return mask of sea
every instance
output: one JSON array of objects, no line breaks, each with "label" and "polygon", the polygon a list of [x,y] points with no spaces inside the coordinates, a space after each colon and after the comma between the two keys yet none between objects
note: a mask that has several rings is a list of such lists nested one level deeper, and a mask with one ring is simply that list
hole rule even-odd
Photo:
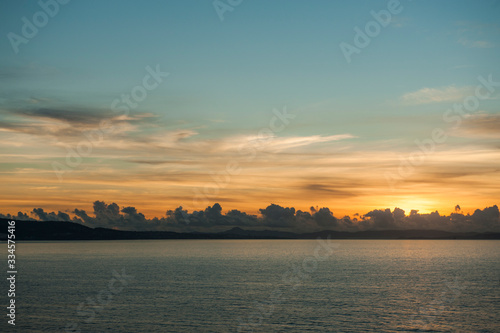
[{"label": "sea", "polygon": [[4,279],[0,285],[3,302],[3,321],[0,325],[0,332],[500,332],[500,240],[341,240],[319,239],[315,240],[189,240],[67,241],[20,242],[16,245],[15,326],[7,323],[9,282]]}]

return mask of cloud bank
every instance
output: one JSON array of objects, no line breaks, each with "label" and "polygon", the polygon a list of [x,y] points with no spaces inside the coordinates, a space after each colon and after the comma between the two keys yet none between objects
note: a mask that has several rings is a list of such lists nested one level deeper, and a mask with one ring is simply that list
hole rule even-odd
[{"label": "cloud bank", "polygon": [[20,212],[16,215],[6,214],[0,214],[0,218],[23,220],[46,221],[69,221],[79,223],[91,227],[103,227],[124,230],[149,231],[206,232],[217,232],[236,227],[252,230],[280,230],[296,232],[307,232],[327,230],[342,231],[387,230],[441,230],[455,232],[500,232],[500,216],[498,206],[487,207],[483,209],[476,209],[472,215],[460,213],[460,205],[456,206],[453,213],[442,215],[437,211],[427,214],[421,214],[416,210],[411,210],[409,214],[399,208],[373,210],[363,215],[335,217],[329,208],[310,207],[309,211],[297,210],[293,207],[283,207],[279,205],[272,204],[260,210],[260,216],[252,215],[236,210],[231,210],[223,214],[221,207],[217,202],[203,210],[189,212],[180,206],[173,210],[168,210],[164,217],[148,219],[134,207],[121,207],[115,203],[107,204],[102,201],[94,201],[92,217],[85,210],[75,209],[69,212],[72,216],[65,212],[46,212],[41,208],[35,208],[28,214]]}]

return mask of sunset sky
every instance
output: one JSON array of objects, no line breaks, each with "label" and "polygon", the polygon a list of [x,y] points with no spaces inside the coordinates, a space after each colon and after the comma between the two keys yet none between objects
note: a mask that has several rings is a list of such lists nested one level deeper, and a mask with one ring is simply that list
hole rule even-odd
[{"label": "sunset sky", "polygon": [[[308,210],[310,206],[329,207],[336,216],[362,214],[379,207],[450,213],[458,203],[465,213],[500,203],[500,1],[402,1],[391,8],[390,1],[284,1],[244,0],[237,6],[215,7],[212,1],[73,1],[55,6],[36,33],[25,24],[44,18],[38,1],[3,1],[0,5],[0,168],[0,213],[30,212],[35,206],[50,210],[90,209],[95,199],[135,207],[149,217],[165,215],[166,210],[181,206],[191,211],[219,202],[224,210],[237,209],[254,214],[271,203]],[[390,13],[390,21],[376,22],[373,13]]]}]

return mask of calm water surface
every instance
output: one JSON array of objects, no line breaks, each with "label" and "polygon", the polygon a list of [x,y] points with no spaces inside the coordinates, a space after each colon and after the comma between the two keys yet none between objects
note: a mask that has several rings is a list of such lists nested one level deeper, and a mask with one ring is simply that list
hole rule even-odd
[{"label": "calm water surface", "polygon": [[[6,316],[0,327],[5,332],[270,332],[500,332],[500,241],[414,240],[347,240],[331,241],[331,251],[313,240],[155,240],[150,241],[32,242],[18,244],[17,310],[16,328],[6,326]],[[2,290],[7,290],[7,283],[2,281]],[[5,294],[2,303],[8,305]]]}]

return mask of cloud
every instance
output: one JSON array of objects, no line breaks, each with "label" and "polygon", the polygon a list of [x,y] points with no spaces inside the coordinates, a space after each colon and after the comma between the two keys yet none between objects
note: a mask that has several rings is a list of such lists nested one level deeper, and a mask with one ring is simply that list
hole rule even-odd
[{"label": "cloud", "polygon": [[232,150],[253,149],[263,151],[280,151],[293,148],[303,147],[316,144],[344,140],[353,138],[357,138],[350,134],[340,134],[338,135],[325,136],[319,135],[284,137],[280,137],[273,135],[261,135],[263,136],[256,135],[248,136],[230,137],[220,142],[221,149],[230,151]]},{"label": "cloud", "polygon": [[338,226],[338,222],[337,218],[335,218],[329,208],[325,207],[314,212],[312,216],[314,220],[318,225],[319,226],[325,228],[335,228]]},{"label": "cloud", "polygon": [[[154,124],[157,120],[155,115],[150,113],[144,113],[136,112],[129,115],[118,115],[107,109],[85,108],[76,107],[56,108],[29,108],[28,107],[4,110],[10,116],[10,122],[14,124],[26,125],[34,124],[38,125],[51,124],[63,124],[72,127],[89,127],[96,128],[105,120],[114,122],[113,126],[120,123],[129,123],[133,124],[144,123]],[[38,99],[31,99],[35,102],[32,104],[38,104]]]},{"label": "cloud", "polygon": [[[121,208],[115,203],[107,204],[101,201],[95,201],[93,205],[93,216],[89,216],[84,210],[76,209],[71,213],[75,216],[71,219],[67,213],[61,212],[46,212],[41,208],[32,209],[31,215],[41,221],[71,221],[84,224],[90,227],[104,227],[125,230],[137,230],[190,232],[194,231],[207,232],[214,232],[226,230],[235,227],[242,227],[255,230],[283,230],[295,232],[308,232],[324,230],[351,231],[376,230],[440,230],[456,232],[500,232],[500,213],[497,205],[481,209],[476,209],[472,215],[460,213],[460,205],[457,205],[450,215],[440,215],[437,211],[427,214],[421,214],[416,210],[411,210],[410,214],[406,215],[405,211],[397,207],[393,210],[387,209],[375,209],[361,216],[337,218],[328,207],[318,208],[311,207],[309,212],[297,210],[293,207],[283,207],[274,203],[260,210],[260,217],[236,210],[232,210],[224,214],[221,206],[217,203],[203,210],[190,212],[181,207],[167,211],[165,216],[148,219],[134,207],[130,206]],[[29,215],[19,212],[17,216],[0,214],[0,218],[9,218],[23,220],[33,220]]]},{"label": "cloud", "polygon": [[69,221],[71,220],[70,216],[66,213],[60,211],[57,213],[51,212],[49,213],[45,212],[42,208],[35,208],[32,210],[32,214],[41,221]]},{"label": "cloud", "polygon": [[43,108],[38,109],[24,110],[18,111],[17,109],[10,112],[21,115],[26,117],[46,120],[63,122],[74,126],[81,125],[87,126],[92,125],[94,126],[99,124],[103,120],[113,118],[113,114],[109,111],[91,109],[93,110],[75,109],[65,109]]},{"label": "cloud", "polygon": [[27,214],[22,212],[18,212],[17,215],[12,214],[0,214],[0,218],[16,220],[31,221],[35,221],[37,220],[31,217]]},{"label": "cloud", "polygon": [[168,140],[175,142],[192,134],[185,130],[172,131],[163,135],[156,135],[158,121],[158,117],[150,113],[144,113],[136,112],[129,115],[116,115],[109,110],[101,109],[84,109],[76,107],[66,108],[23,108],[6,110],[0,122],[0,131],[8,132],[18,135],[17,137],[11,135],[18,145],[24,145],[31,148],[38,145],[43,146],[44,150],[52,147],[58,149],[71,145],[76,145],[94,140],[94,151],[99,148],[108,149],[116,149],[120,147],[126,147],[130,150],[142,151],[148,146],[160,147],[159,139]]},{"label": "cloud", "polygon": [[462,101],[466,97],[473,94],[473,87],[457,87],[453,85],[445,87],[437,88],[423,88],[414,92],[407,93],[402,96],[401,99],[405,104],[414,105],[427,104],[432,103],[451,102],[455,102]]},{"label": "cloud", "polygon": [[330,197],[352,197],[357,195],[350,186],[345,186],[341,184],[325,184],[311,183],[307,183],[300,187],[303,192],[312,194],[316,193],[321,193],[321,195],[326,195]]},{"label": "cloud", "polygon": [[404,210],[396,208],[391,212],[390,209],[372,211],[363,216],[363,219],[368,222],[368,228],[382,230],[396,229],[405,230],[441,230],[453,232],[477,232],[500,231],[500,216],[498,206],[494,206],[476,210],[473,215],[457,213],[458,204],[453,213],[447,216],[441,215],[436,211],[429,214],[419,214],[417,210],[412,210],[407,217]]},{"label": "cloud", "polygon": [[269,149],[280,150],[288,149],[316,144],[321,143],[330,142],[348,139],[355,138],[355,136],[348,134],[342,134],[338,135],[324,136],[318,135],[299,137],[289,137],[277,138],[272,141],[269,146]]},{"label": "cloud", "polygon": [[259,210],[263,217],[266,224],[270,226],[279,227],[287,227],[291,226],[295,224],[295,208],[284,207],[274,204],[272,204],[264,209]]},{"label": "cloud", "polygon": [[365,213],[365,217],[371,218],[373,223],[373,227],[376,229],[393,229],[396,227],[395,222],[394,216],[390,209],[387,209],[383,210],[374,210],[366,214]]},{"label": "cloud", "polygon": [[408,26],[410,24],[411,20],[409,17],[393,16],[391,19],[391,27],[398,28],[400,28]]},{"label": "cloud", "polygon": [[458,41],[459,43],[468,48],[491,48],[495,46],[493,43],[485,40],[471,40],[464,38],[460,38]]},{"label": "cloud", "polygon": [[[111,150],[113,156],[120,154],[127,157],[124,160],[144,165],[155,165],[166,164],[173,160],[187,159],[193,161],[204,156],[213,159],[220,158],[228,154],[235,154],[242,155],[242,149],[267,152],[278,152],[291,149],[354,138],[351,134],[298,136],[288,137],[280,137],[272,135],[231,135],[210,137],[194,128],[185,128],[171,129],[157,116],[151,113],[143,113],[137,112],[126,115],[116,115],[109,110],[93,109],[84,109],[75,107],[65,108],[23,108],[8,110],[0,123],[0,131],[12,132],[21,135],[15,140],[19,144],[25,143],[26,147],[33,147],[33,143],[43,144],[44,148],[52,147],[59,150],[69,145],[74,146],[89,140],[89,131],[98,131],[92,138],[100,138],[92,148],[92,155],[109,156]],[[152,159],[149,156],[164,156],[167,152],[169,156],[168,162],[160,158]],[[113,128],[109,131],[107,126],[101,128],[102,121],[109,123]]]},{"label": "cloud", "polygon": [[497,46],[492,42],[487,39],[496,36],[500,31],[500,27],[496,24],[489,24],[479,23],[467,21],[456,22],[459,27],[457,31],[458,38],[457,42],[465,47],[470,48],[491,48]]},{"label": "cloud", "polygon": [[464,117],[462,125],[458,132],[464,136],[480,137],[485,138],[500,138],[500,113],[494,114],[481,112]]}]

